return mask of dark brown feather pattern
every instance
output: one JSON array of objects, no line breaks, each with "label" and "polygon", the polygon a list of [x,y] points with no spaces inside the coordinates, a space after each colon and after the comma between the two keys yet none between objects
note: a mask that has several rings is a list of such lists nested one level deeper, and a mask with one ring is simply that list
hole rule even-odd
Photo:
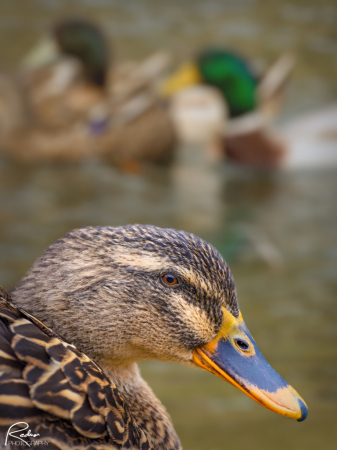
[{"label": "dark brown feather pattern", "polygon": [[150,447],[143,432],[134,425],[123,398],[110,380],[96,364],[72,345],[67,343],[49,329],[49,336],[45,333],[46,326],[40,327],[37,319],[32,323],[30,315],[14,307],[9,301],[5,292],[0,290],[0,429],[0,448],[4,443],[8,427],[17,422],[28,422],[31,430],[40,434],[36,441],[48,441],[46,448],[51,449],[51,442],[56,448],[63,449],[69,448],[102,449],[138,448],[146,450]]}]

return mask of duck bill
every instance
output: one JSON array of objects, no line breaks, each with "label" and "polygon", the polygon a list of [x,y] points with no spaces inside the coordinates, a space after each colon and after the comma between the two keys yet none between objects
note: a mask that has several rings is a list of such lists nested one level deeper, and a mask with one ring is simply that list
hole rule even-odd
[{"label": "duck bill", "polygon": [[196,65],[191,62],[187,62],[180,67],[175,73],[165,80],[161,87],[161,91],[162,95],[166,96],[170,96],[174,94],[180,90],[197,84],[202,83],[202,78]]},{"label": "duck bill", "polygon": [[195,348],[193,354],[193,359],[196,364],[230,383],[238,388],[255,401],[261,405],[279,414],[302,421],[307,417],[308,411],[307,405],[299,395],[266,361],[248,330],[240,314],[238,320],[230,312],[223,308],[224,319],[223,324],[216,338],[211,342],[201,347]]}]

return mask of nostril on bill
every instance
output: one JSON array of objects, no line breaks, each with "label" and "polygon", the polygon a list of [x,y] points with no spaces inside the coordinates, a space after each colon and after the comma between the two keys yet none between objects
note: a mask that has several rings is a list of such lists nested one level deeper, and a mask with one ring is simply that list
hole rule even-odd
[{"label": "nostril on bill", "polygon": [[235,340],[237,346],[241,349],[241,350],[246,351],[249,349],[249,346],[245,341],[238,339]]}]

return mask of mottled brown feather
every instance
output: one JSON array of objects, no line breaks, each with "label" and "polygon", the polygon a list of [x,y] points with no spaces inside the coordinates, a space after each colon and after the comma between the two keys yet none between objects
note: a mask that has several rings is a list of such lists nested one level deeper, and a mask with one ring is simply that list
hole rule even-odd
[{"label": "mottled brown feather", "polygon": [[147,449],[151,448],[143,432],[134,425],[125,402],[116,387],[96,364],[72,345],[67,343],[46,327],[40,327],[40,322],[36,319],[32,322],[32,316],[13,306],[9,301],[8,295],[0,288],[0,341],[1,345],[0,360],[0,432],[1,446],[5,441],[5,437],[9,426],[17,422],[27,422],[33,433],[40,433],[39,437],[31,440],[47,442],[46,448],[116,449],[127,448]]}]

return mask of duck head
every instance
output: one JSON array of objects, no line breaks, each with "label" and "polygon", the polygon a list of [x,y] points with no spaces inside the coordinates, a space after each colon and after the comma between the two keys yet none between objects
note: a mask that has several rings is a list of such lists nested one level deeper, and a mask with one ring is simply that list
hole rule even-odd
[{"label": "duck head", "polygon": [[75,18],[71,18],[57,23],[53,30],[55,39],[62,54],[72,56],[80,60],[83,66],[84,75],[87,81],[99,87],[104,87],[107,81],[108,71],[108,67],[110,60],[110,56],[108,47],[105,36],[98,26],[85,19]]},{"label": "duck head", "polygon": [[229,115],[231,118],[242,115],[254,110],[257,106],[256,97],[256,89],[258,85],[258,81],[257,77],[246,60],[240,55],[225,49],[217,48],[208,48],[196,55],[194,61],[186,62],[177,69],[162,85],[162,95],[171,96],[181,89],[198,84],[206,84],[215,88],[221,93],[227,104],[229,109]]},{"label": "duck head", "polygon": [[73,230],[47,249],[12,292],[14,302],[36,316],[54,330],[103,365],[126,365],[142,360],[174,361],[188,366],[206,369],[237,387],[258,403],[282,415],[304,421],[307,414],[307,408],[303,400],[291,386],[276,373],[263,357],[244,323],[238,304],[233,276],[220,254],[210,245],[193,235],[179,231],[148,226],[135,225],[115,228],[108,227],[86,228]]}]

